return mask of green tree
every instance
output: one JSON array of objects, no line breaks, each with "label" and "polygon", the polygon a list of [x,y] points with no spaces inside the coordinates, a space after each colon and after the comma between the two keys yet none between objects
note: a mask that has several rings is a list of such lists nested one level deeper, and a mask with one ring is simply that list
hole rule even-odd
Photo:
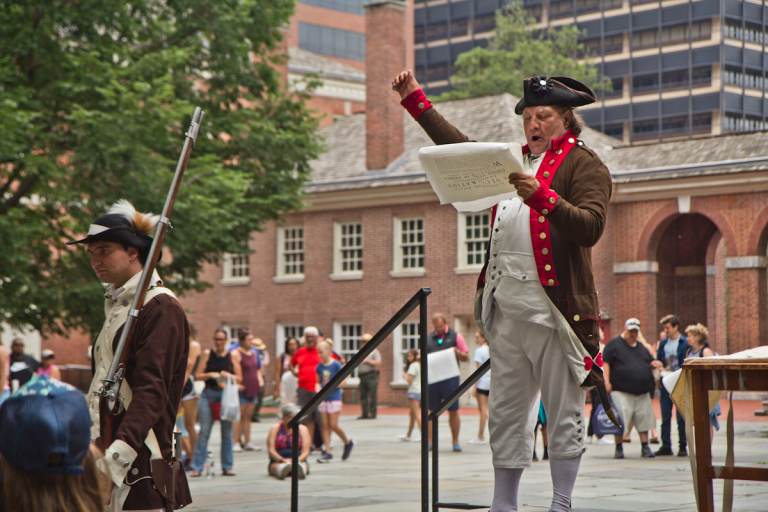
[{"label": "green tree", "polygon": [[517,1],[496,12],[496,29],[488,47],[476,47],[458,56],[451,81],[452,89],[441,95],[437,100],[450,100],[507,93],[522,97],[522,84],[524,79],[533,76],[570,76],[598,90],[610,89],[610,84],[600,79],[596,67],[580,60],[586,54],[584,45],[577,40],[581,32],[574,26],[568,26],[558,29],[551,29],[545,32],[532,30],[537,22]]},{"label": "green tree", "polygon": [[160,212],[193,107],[199,105],[207,112],[175,210],[174,227],[166,241],[173,260],[160,271],[177,292],[205,287],[198,277],[203,264],[217,262],[223,252],[245,251],[249,233],[301,204],[301,191],[309,173],[309,162],[321,151],[315,121],[304,104],[304,96],[287,92],[278,68],[284,61],[281,31],[293,13],[294,0],[6,0],[0,10],[0,204],[0,321],[54,332],[81,326],[93,333],[103,320],[101,289],[89,267],[85,251],[68,247],[63,243],[87,231],[88,224],[118,198],[129,198],[140,211]]}]

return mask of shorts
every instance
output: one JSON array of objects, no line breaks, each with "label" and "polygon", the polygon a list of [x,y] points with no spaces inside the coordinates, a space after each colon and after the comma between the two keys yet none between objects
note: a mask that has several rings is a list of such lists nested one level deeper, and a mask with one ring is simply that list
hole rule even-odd
[{"label": "shorts", "polygon": [[[315,394],[314,392],[307,390],[303,388],[298,388],[297,391],[298,405],[303,408],[312,398]],[[308,424],[315,423],[319,420],[319,414],[316,408],[307,414],[307,416],[301,422],[306,425]]]},{"label": "shorts", "polygon": [[407,398],[410,400],[414,400],[419,401],[421,400],[421,396],[420,392],[408,392],[407,394]]},{"label": "shorts", "polygon": [[340,413],[342,409],[342,400],[326,400],[321,402],[318,409],[320,413],[327,414],[333,414]]},{"label": "shorts", "polygon": [[247,397],[244,392],[245,391],[239,391],[239,395],[240,405],[248,405],[255,404],[258,400],[258,396],[252,397]]},{"label": "shorts", "polygon": [[656,423],[651,401],[648,393],[643,393],[638,395],[617,391],[613,391],[610,396],[613,402],[620,414],[624,425],[634,425],[638,432],[646,432],[654,428]]},{"label": "shorts", "polygon": [[182,396],[181,401],[191,400],[197,398],[197,395],[195,391],[194,382],[191,376],[186,382],[182,391]]},{"label": "shorts", "polygon": [[181,416],[177,416],[176,421],[176,426],[183,437],[189,437],[189,433],[186,427],[184,420],[184,416],[182,414]]},{"label": "shorts", "polygon": [[476,390],[479,395],[489,396],[490,392],[490,390],[477,388]]},{"label": "shorts", "polygon": [[[428,389],[429,393],[429,409],[433,411],[440,407],[443,402],[458,388],[460,381],[460,377],[459,376],[435,383],[430,384]],[[447,411],[457,411],[459,407],[459,400],[457,399],[448,407]]]}]

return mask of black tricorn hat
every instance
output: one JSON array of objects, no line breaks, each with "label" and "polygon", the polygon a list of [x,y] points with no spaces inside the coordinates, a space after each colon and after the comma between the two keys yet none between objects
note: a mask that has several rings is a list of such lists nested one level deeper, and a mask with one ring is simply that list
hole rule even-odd
[{"label": "black tricorn hat", "polygon": [[571,108],[590,104],[596,101],[594,92],[587,86],[577,80],[567,77],[543,77],[535,76],[524,80],[524,91],[523,98],[516,104],[515,113],[521,115],[524,108],[534,106],[557,106]]},{"label": "black tricorn hat", "polygon": [[120,200],[111,207],[107,213],[97,218],[90,226],[86,236],[78,240],[67,242],[67,244],[84,244],[100,241],[107,241],[119,243],[123,245],[137,248],[144,259],[150,248],[153,240],[152,235],[159,219],[157,215],[138,212],[128,200]]}]

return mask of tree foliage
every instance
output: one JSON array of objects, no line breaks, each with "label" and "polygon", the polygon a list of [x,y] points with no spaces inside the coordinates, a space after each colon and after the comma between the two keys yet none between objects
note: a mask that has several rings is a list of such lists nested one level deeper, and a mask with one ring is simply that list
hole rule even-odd
[{"label": "tree foliage", "polygon": [[301,188],[309,173],[309,162],[320,150],[315,121],[303,104],[305,97],[287,92],[277,68],[281,63],[281,30],[292,15],[294,0],[14,0],[8,0],[0,11],[0,159],[0,321],[54,332],[80,326],[93,332],[102,323],[101,289],[89,267],[85,251],[68,247],[63,243],[86,232],[90,222],[118,198],[129,198],[140,211],[160,212],[194,105],[207,111],[174,212],[174,227],[166,240],[173,261],[160,271],[176,291],[202,288],[198,274],[205,262],[217,262],[223,252],[244,251],[250,232],[301,204]]},{"label": "tree foliage", "polygon": [[533,76],[567,76],[577,79],[598,90],[610,89],[610,84],[600,79],[596,67],[580,60],[586,53],[584,45],[578,41],[580,33],[577,27],[570,26],[544,31],[532,30],[537,21],[516,1],[496,13],[496,29],[488,47],[477,47],[459,55],[455,63],[455,71],[451,79],[452,90],[441,95],[437,100],[450,100],[507,93],[522,97],[523,79]]}]

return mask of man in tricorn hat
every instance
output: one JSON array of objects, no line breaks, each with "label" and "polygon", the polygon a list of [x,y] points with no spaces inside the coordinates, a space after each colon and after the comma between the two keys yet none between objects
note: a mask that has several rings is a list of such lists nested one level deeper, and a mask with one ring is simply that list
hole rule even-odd
[{"label": "man in tricorn hat", "polygon": [[[173,431],[183,389],[188,350],[189,328],[184,311],[172,292],[164,287],[157,274],[153,274],[148,292],[135,324],[134,334],[126,348],[126,366],[125,379],[120,388],[120,398],[125,410],[115,416],[96,395],[107,375],[122,328],[127,318],[152,242],[152,236],[159,216],[137,212],[128,201],[122,200],[91,224],[86,237],[69,243],[86,245],[91,265],[99,280],[107,285],[105,293],[105,321],[92,350],[92,367],[94,375],[87,398],[92,420],[92,437],[105,453],[106,466],[114,486],[109,510],[173,510],[191,502],[184,472],[169,470],[173,465]],[[170,497],[168,489],[176,490]]]},{"label": "man in tricorn hat", "polygon": [[[612,187],[609,172],[600,159],[577,138],[582,128],[572,109],[595,101],[594,93],[582,83],[567,77],[534,77],[524,81],[524,95],[514,110],[522,119],[527,143],[520,158],[529,174],[513,173],[508,177],[518,193],[494,206],[491,216],[491,236],[486,263],[477,283],[476,320],[488,336],[491,353],[490,424],[495,483],[492,512],[516,511],[518,486],[523,469],[532,463],[533,435],[540,395],[548,416],[550,466],[554,486],[550,511],[570,511],[571,497],[584,447],[583,409],[583,387],[596,385],[605,397],[599,350],[598,306],[591,266],[590,248],[597,243],[603,231]],[[468,142],[469,138],[448,122],[433,108],[411,71],[401,72],[392,83],[404,106],[436,144]]]}]

